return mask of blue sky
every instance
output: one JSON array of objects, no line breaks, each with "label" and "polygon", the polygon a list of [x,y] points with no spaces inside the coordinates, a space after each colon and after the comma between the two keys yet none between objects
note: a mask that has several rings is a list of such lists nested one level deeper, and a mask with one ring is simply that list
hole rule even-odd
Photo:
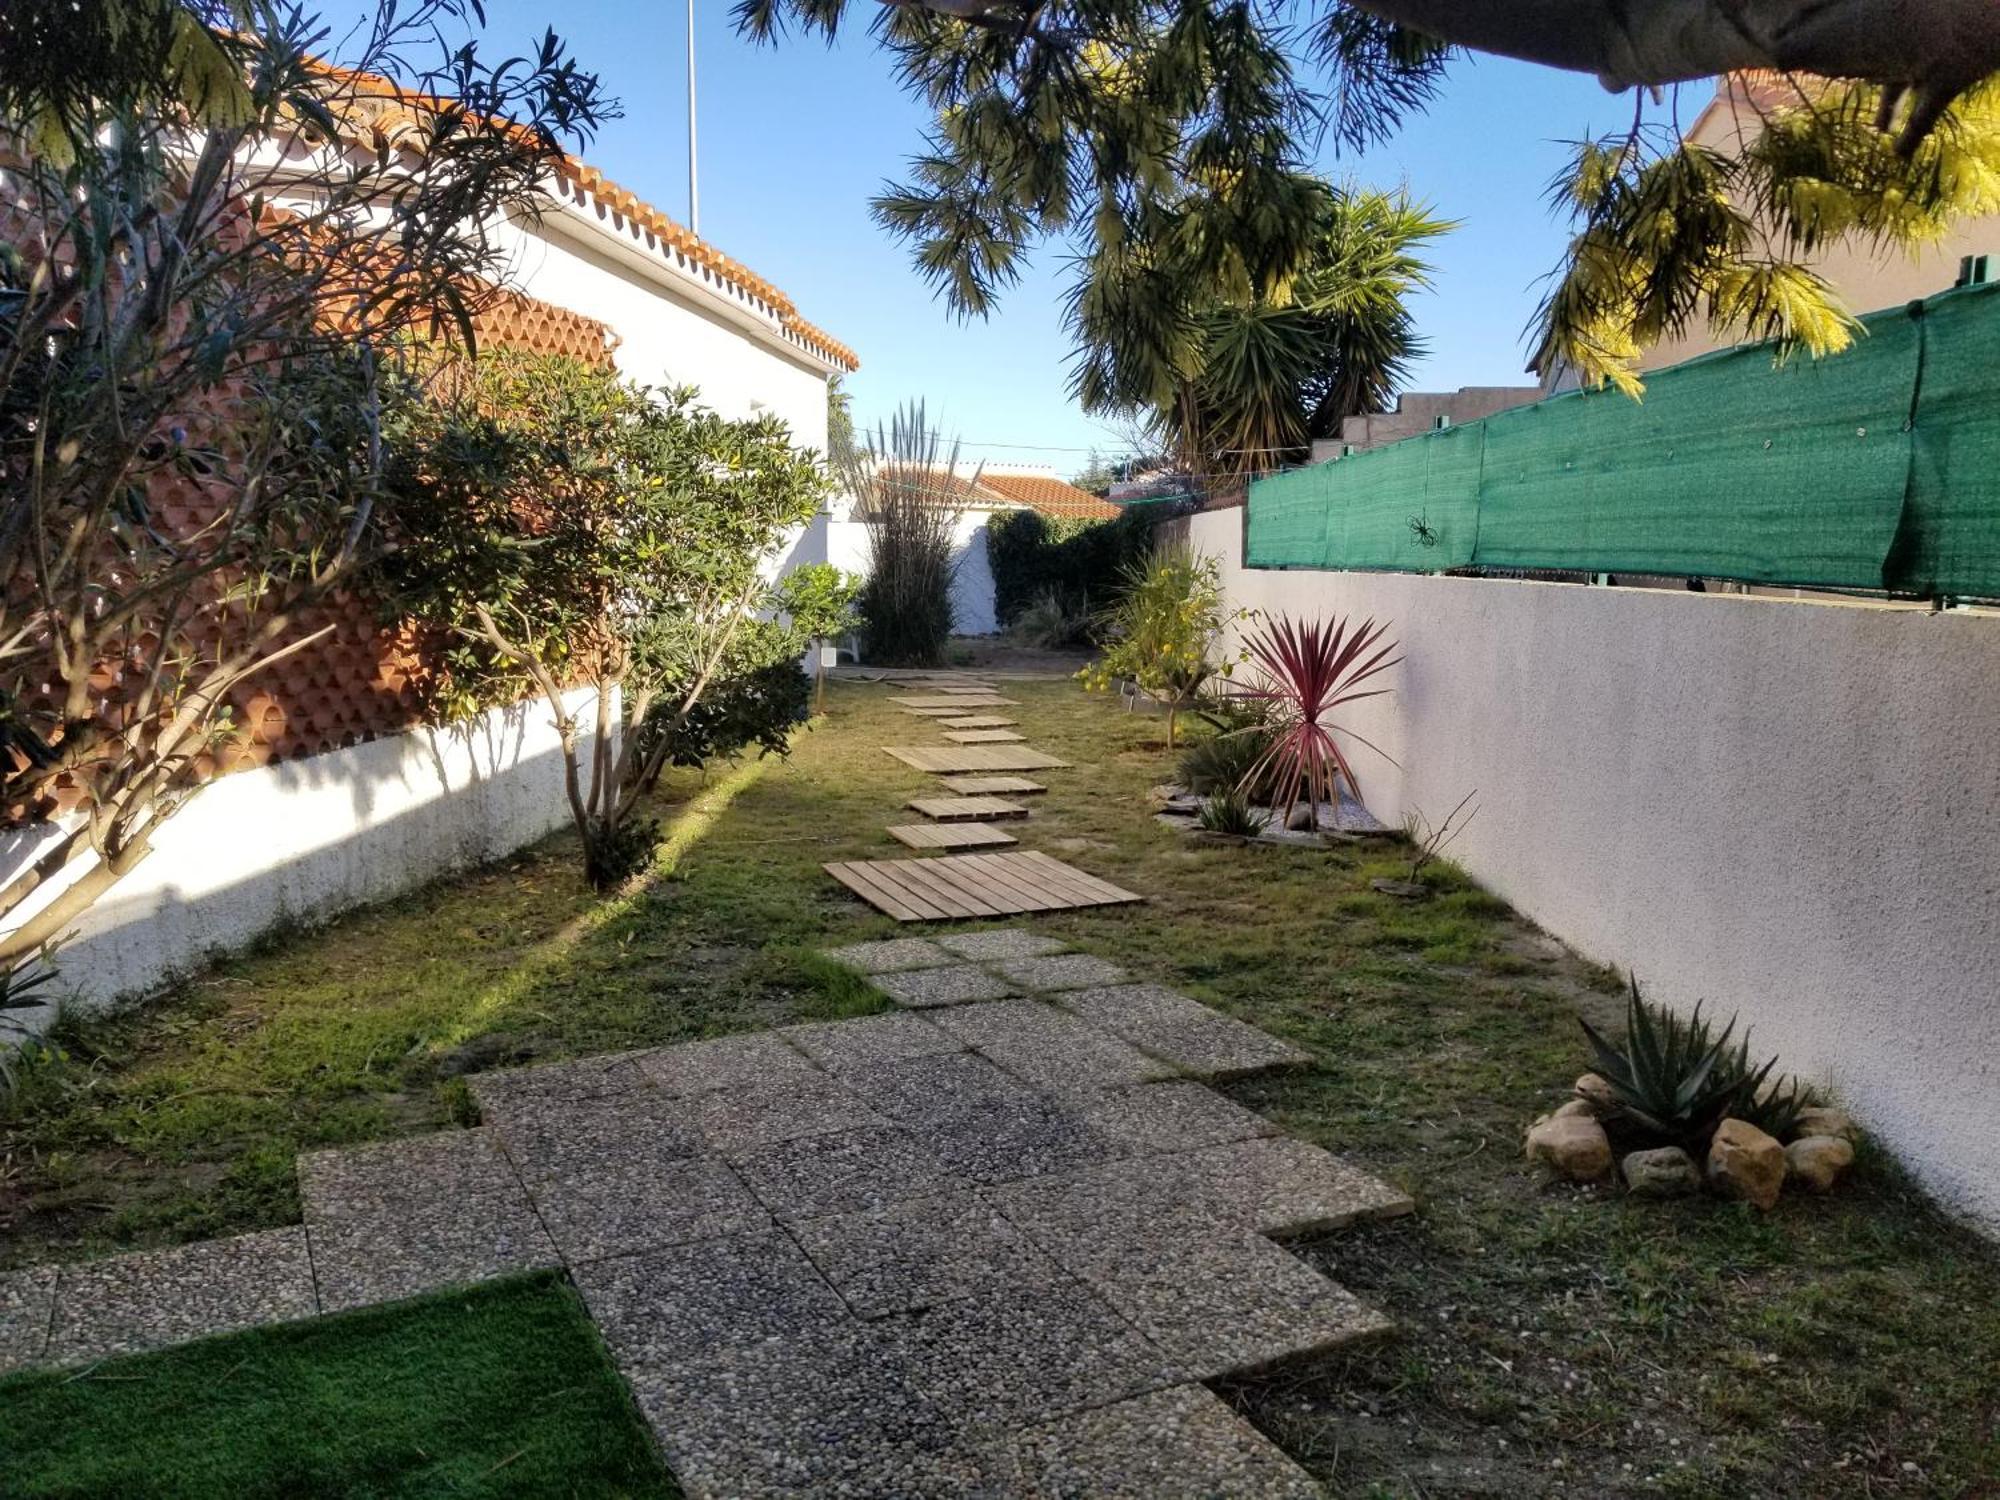
[{"label": "blue sky", "polygon": [[[959,324],[911,269],[906,251],[872,224],[867,200],[919,143],[924,114],[900,93],[863,27],[833,48],[794,36],[776,48],[757,48],[735,36],[725,0],[696,0],[702,235],[791,294],[804,316],[856,349],[864,367],[850,382],[859,416],[870,424],[907,398],[925,396],[934,419],[985,460],[1047,463],[1068,474],[1083,465],[1088,447],[1116,450],[1119,440],[1066,397],[1067,338],[1061,325],[1062,248],[1050,246],[989,322]],[[1543,204],[1543,188],[1564,157],[1563,141],[1622,127],[1631,108],[1586,77],[1485,58],[1460,63],[1439,106],[1364,158],[1323,157],[1328,176],[1409,189],[1463,226],[1434,247],[1437,288],[1416,307],[1430,351],[1414,375],[1417,389],[1524,380],[1522,332],[1564,239]],[[593,164],[679,220],[687,215],[684,4],[587,1],[556,10],[545,0],[487,0],[489,42],[516,47],[552,24],[625,108],[585,154]]]}]

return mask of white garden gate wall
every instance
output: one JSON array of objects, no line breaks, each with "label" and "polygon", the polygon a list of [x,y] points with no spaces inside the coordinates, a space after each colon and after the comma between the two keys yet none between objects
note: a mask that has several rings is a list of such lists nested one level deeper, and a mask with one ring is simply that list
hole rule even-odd
[{"label": "white garden gate wall", "polygon": [[1864,604],[1412,575],[1248,570],[1241,566],[1241,510],[1202,513],[1187,523],[1193,544],[1222,560],[1231,604],[1271,612],[1387,619],[1404,653],[1389,697],[1356,706],[1350,722],[1397,763],[1359,751],[1363,792],[1385,822],[1419,808],[1435,818],[1476,790],[1479,815],[1450,852],[1476,879],[1588,958],[1635,971],[1655,999],[1739,1015],[1755,1028],[1753,1046],[1834,1090],[1944,1200],[2000,1231],[2000,617]]}]

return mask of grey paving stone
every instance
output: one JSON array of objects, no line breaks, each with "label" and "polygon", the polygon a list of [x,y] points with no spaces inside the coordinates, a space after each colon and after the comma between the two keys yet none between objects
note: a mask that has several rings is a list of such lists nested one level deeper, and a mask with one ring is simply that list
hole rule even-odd
[{"label": "grey paving stone", "polygon": [[62,1267],[45,1358],[54,1365],[133,1353],[269,1323],[312,1316],[319,1311],[305,1229],[293,1227]]},{"label": "grey paving stone", "polygon": [[916,1310],[959,1298],[1061,1277],[1053,1262],[995,1207],[977,1194],[960,1192],[913,1199],[868,1211],[807,1220],[792,1226],[800,1244],[857,1315],[866,1318]]},{"label": "grey paving stone", "polygon": [[0,1274],[0,1376],[43,1360],[53,1313],[58,1268],[48,1264]]},{"label": "grey paving stone", "polygon": [[630,1378],[635,1397],[689,1500],[750,1500],[802,1496],[867,1500],[998,1500],[1005,1494],[981,1448],[961,1440],[951,1414],[932,1395],[900,1331],[881,1324],[825,1324],[755,1349],[730,1351],[692,1365],[645,1371]]},{"label": "grey paving stone", "polygon": [[737,1348],[783,1356],[783,1345],[804,1338],[816,1327],[850,1321],[841,1298],[787,1234],[766,1230],[578,1266],[573,1277],[618,1364],[628,1375],[696,1363]]},{"label": "grey paving stone", "polygon": [[1213,1393],[1189,1384],[1075,1414],[1019,1434],[1012,1442],[1011,1481],[1016,1493],[1030,1500],[1318,1500],[1323,1492],[1314,1479]]},{"label": "grey paving stone", "polygon": [[963,1053],[901,1061],[855,1072],[849,1081],[879,1112],[912,1130],[950,1169],[975,1182],[998,1183],[1073,1170],[1122,1156],[1126,1147],[1056,1099],[1026,1085],[976,1053]]},{"label": "grey paving stone", "polygon": [[1085,954],[1063,954],[1051,956],[999,960],[992,966],[1022,988],[1040,991],[1056,991],[1124,984],[1130,977],[1122,968],[1096,956]]},{"label": "grey paving stone", "polygon": [[924,938],[899,938],[856,944],[824,951],[823,956],[841,965],[868,975],[873,975],[948,965],[955,961],[951,954]]},{"label": "grey paving stone", "polygon": [[825,1133],[880,1127],[886,1123],[860,1097],[826,1074],[813,1071],[701,1094],[689,1100],[696,1126],[710,1150],[731,1158],[742,1157],[774,1143]]},{"label": "grey paving stone", "polygon": [[689,1102],[648,1085],[604,1096],[572,1098],[542,1094],[516,1098],[503,1105],[493,1126],[523,1179],[531,1185],[553,1179],[619,1173],[696,1154],[704,1144],[692,1120]]},{"label": "grey paving stone", "polygon": [[1232,1226],[1199,1209],[1152,1212],[1141,1221],[1115,1212],[1095,1212],[1088,1202],[1063,1203],[1016,1196],[1007,1211],[1058,1264],[1076,1276],[1195,1379],[1215,1379],[1322,1354],[1358,1339],[1388,1332],[1388,1320],[1276,1244],[1249,1230]]},{"label": "grey paving stone", "polygon": [[323,1311],[342,1310],[560,1263],[557,1251],[491,1128],[485,1128],[302,1156],[299,1168],[314,1269]]},{"label": "grey paving stone", "polygon": [[938,946],[964,959],[979,962],[1033,958],[1068,952],[1069,945],[1057,939],[1021,929],[1002,929],[943,935],[934,940]]},{"label": "grey paving stone", "polygon": [[1173,1069],[1056,1008],[1031,999],[1015,999],[959,1007],[937,1013],[938,1024],[1015,1075],[1053,1093],[1082,1093],[1168,1077]]},{"label": "grey paving stone", "polygon": [[1394,1217],[1414,1211],[1410,1196],[1378,1178],[1306,1142],[1284,1136],[1207,1148],[1168,1160],[1184,1191],[1259,1233],[1277,1237],[1303,1237],[1337,1230],[1359,1221]]},{"label": "grey paving stone", "polygon": [[1184,1152],[1202,1147],[1279,1134],[1277,1125],[1198,1082],[1166,1081],[1110,1090],[1082,1100],[1079,1104],[1089,1121],[1126,1143],[1136,1152]]},{"label": "grey paving stone", "polygon": [[532,1183],[530,1191],[541,1219],[562,1256],[570,1265],[768,1227],[771,1215],[725,1162],[712,1156],[654,1162],[557,1175]]},{"label": "grey paving stone", "polygon": [[1188,1074],[1210,1078],[1238,1077],[1277,1068],[1309,1065],[1311,1054],[1164,987],[1152,985],[1115,985],[1074,991],[1060,995],[1060,1003],[1097,1026],[1158,1057],[1171,1061]]},{"label": "grey paving stone", "polygon": [[780,1034],[825,1069],[837,1076],[862,1067],[914,1057],[963,1050],[963,1043],[922,1015],[906,1011],[891,1012],[839,1021],[785,1027]]},{"label": "grey paving stone", "polygon": [[770,1145],[741,1157],[737,1164],[744,1181],[773,1214],[783,1220],[854,1212],[942,1191],[960,1185],[938,1158],[908,1131],[886,1125],[878,1128],[813,1135]]},{"label": "grey paving stone", "polygon": [[466,1081],[489,1123],[520,1101],[548,1099],[588,1099],[643,1087],[646,1081],[640,1065],[646,1054],[642,1049],[582,1058],[566,1062],[507,1069],[473,1075]]},{"label": "grey paving stone", "polygon": [[687,1096],[777,1082],[798,1075],[817,1072],[809,1061],[774,1032],[752,1032],[655,1049],[641,1063],[650,1080],[669,1095]]},{"label": "grey paving stone", "polygon": [[982,968],[967,963],[952,966],[873,976],[871,982],[901,1005],[916,1008],[942,1007],[1007,997],[1017,993],[1016,986]]},{"label": "grey paving stone", "polygon": [[909,1321],[907,1336],[922,1366],[925,1388],[946,1408],[961,1431],[998,1433],[1183,1381],[1168,1358],[1088,1289],[1071,1281],[1051,1280],[941,1304]]}]

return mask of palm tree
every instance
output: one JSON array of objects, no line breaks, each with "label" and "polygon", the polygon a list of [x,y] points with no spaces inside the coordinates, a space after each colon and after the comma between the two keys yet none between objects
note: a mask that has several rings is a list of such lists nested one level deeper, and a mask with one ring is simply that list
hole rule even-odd
[{"label": "palm tree", "polygon": [[[1431,282],[1419,248],[1454,227],[1402,192],[1328,189],[1302,264],[1264,293],[1246,281],[1227,294],[1179,295],[1156,255],[1135,268],[1129,247],[1120,261],[1091,263],[1072,306],[1084,341],[1071,385],[1086,410],[1138,410],[1150,417],[1164,445],[1192,472],[1211,479],[1241,476],[1303,458],[1313,438],[1337,436],[1347,416],[1384,409],[1422,348],[1407,301]],[[1132,315],[1147,297],[1156,301],[1149,314]],[[1134,326],[1159,330],[1157,337],[1134,337]]]}]

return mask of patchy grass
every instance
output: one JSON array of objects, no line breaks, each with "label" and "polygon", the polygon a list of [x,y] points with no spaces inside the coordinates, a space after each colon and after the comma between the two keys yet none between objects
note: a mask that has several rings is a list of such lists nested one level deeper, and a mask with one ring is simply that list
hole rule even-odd
[{"label": "patchy grass", "polygon": [[304,1323],[249,1332],[64,1373],[18,1377],[0,1384],[0,1489],[19,1500],[112,1495],[122,1500],[348,1500],[449,1495],[474,1500],[552,1496],[669,1500],[678,1495],[575,1291],[563,1280],[544,1276]]},{"label": "patchy grass", "polygon": [[[2000,1301],[1995,1259],[1871,1152],[1839,1196],[1785,1201],[1769,1216],[1724,1203],[1666,1206],[1541,1185],[1519,1164],[1519,1132],[1584,1066],[1576,1013],[1617,1023],[1616,979],[1579,962],[1448,868],[1427,870],[1435,899],[1412,905],[1370,891],[1368,879],[1403,871],[1394,851],[1198,846],[1152,820],[1146,788],[1171,774],[1159,722],[1052,682],[1008,685],[1034,742],[1079,763],[1049,776],[1026,842],[1150,895],[1146,906],[1040,917],[1037,925],[1311,1048],[1314,1071],[1234,1086],[1243,1101],[1409,1188],[1421,1206],[1413,1219],[1337,1236],[1302,1251],[1399,1319],[1404,1336],[1379,1350],[1234,1390],[1245,1410],[1343,1495],[1979,1496],[2000,1492]],[[436,1128],[472,1117],[459,1071],[874,1009],[873,993],[811,950],[897,930],[825,879],[822,861],[890,854],[881,832],[903,800],[932,785],[874,747],[936,738],[878,688],[836,684],[830,720],[802,738],[790,761],[752,763],[670,788],[668,857],[651,882],[610,903],[588,897],[566,841],[228,962],[144,1017],[71,1029],[67,1061],[39,1070],[0,1132],[0,1254],[25,1261],[281,1223],[297,1217],[290,1160],[301,1146]]]}]

